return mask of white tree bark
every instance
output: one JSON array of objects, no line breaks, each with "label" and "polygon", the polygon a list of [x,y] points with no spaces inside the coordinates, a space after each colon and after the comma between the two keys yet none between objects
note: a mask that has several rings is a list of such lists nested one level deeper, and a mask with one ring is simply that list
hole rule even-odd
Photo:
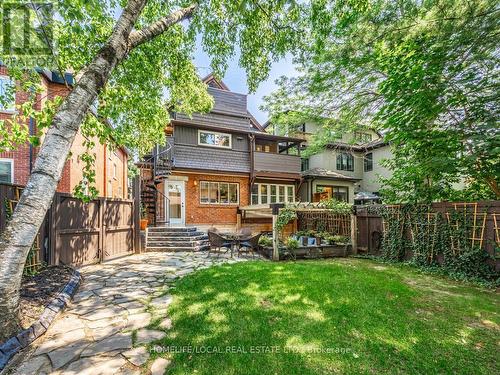
[{"label": "white tree bark", "polygon": [[134,25],[148,0],[129,0],[116,24],[111,36],[86,69],[75,87],[66,98],[55,115],[38,154],[33,171],[10,221],[0,240],[0,342],[15,333],[19,327],[19,292],[23,270],[29,250],[41,225],[54,196],[65,163],[74,139],[87,112],[108,80],[113,70],[127,55],[130,49],[159,35],[172,25],[190,16],[196,7],[193,6],[179,10],[152,25],[144,32],[138,31],[132,32]]}]

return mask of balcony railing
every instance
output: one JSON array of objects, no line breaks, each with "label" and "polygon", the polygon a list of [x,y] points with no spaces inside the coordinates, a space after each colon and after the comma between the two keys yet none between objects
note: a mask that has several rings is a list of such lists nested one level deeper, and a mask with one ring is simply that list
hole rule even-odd
[{"label": "balcony railing", "polygon": [[254,151],[254,170],[257,172],[267,172],[290,173],[299,174],[301,171],[301,158],[296,155],[292,155],[262,152]]}]

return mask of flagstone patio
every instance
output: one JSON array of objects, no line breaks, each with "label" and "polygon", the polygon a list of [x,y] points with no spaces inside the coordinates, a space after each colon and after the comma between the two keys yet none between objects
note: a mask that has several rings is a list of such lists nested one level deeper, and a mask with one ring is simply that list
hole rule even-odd
[{"label": "flagstone patio", "polygon": [[36,347],[16,370],[15,374],[138,374],[147,367],[152,374],[163,374],[169,364],[168,360],[161,358],[148,362],[149,356],[146,345],[151,342],[162,339],[172,324],[168,318],[160,323],[161,330],[152,330],[146,328],[159,312],[164,312],[173,299],[168,292],[170,282],[191,272],[218,264],[243,261],[247,258],[230,258],[226,255],[207,257],[206,252],[148,253],[130,256],[98,265],[83,267],[80,271],[84,279],[81,286],[70,305],[66,310],[53,324],[39,342],[35,343]]}]

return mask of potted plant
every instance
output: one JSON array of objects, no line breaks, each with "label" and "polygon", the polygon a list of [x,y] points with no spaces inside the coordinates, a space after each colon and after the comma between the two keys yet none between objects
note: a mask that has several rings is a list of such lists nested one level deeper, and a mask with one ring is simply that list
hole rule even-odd
[{"label": "potted plant", "polygon": [[148,217],[147,219],[148,213],[146,207],[141,203],[140,209],[141,213],[140,226],[140,230],[146,230],[147,226],[149,222]]},{"label": "potted plant", "polygon": [[268,236],[264,235],[259,238],[259,245],[262,250],[263,254],[268,257],[270,257],[272,256],[273,240]]},{"label": "potted plant", "polygon": [[297,250],[299,247],[299,242],[296,238],[290,237],[289,237],[287,241],[286,245],[288,249],[288,250],[293,251]]}]

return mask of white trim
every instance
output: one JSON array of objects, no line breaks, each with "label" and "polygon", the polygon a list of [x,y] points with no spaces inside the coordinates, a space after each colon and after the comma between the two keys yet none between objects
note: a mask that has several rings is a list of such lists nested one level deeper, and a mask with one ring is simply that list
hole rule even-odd
[{"label": "white trim", "polygon": [[[232,149],[232,135],[228,133],[215,132],[215,131],[208,130],[198,129],[198,145],[201,146],[213,147],[217,148]],[[201,133],[207,133],[216,135],[228,136],[229,138],[229,146],[211,145],[209,144],[201,143]]]},{"label": "white trim", "polygon": [[177,221],[173,222],[170,214],[170,208],[166,198],[164,198],[166,206],[167,219],[170,225],[178,225],[183,226],[185,225],[186,217],[185,209],[186,203],[186,182],[182,180],[177,180],[169,179],[165,180],[164,187],[164,195],[170,199],[168,188],[168,184],[177,185],[181,187],[181,195],[180,199],[181,209],[181,218]]},{"label": "white trim", "polygon": [[15,167],[14,163],[14,159],[6,158],[0,158],[0,162],[9,162],[11,166],[11,183],[13,184],[15,183],[14,176],[14,167]]},{"label": "white trim", "polygon": [[[295,189],[295,185],[290,184],[256,183],[253,185],[257,187],[257,196],[258,202],[256,203],[253,202],[253,196],[256,195],[250,192],[250,200],[251,204],[261,204],[282,203],[291,203],[295,202],[295,197],[296,193]],[[260,187],[265,184],[267,187],[267,194],[265,194],[267,201],[266,203],[262,203],[262,196]],[[271,186],[276,186],[276,202],[271,202]],[[279,193],[279,189],[282,185],[285,190],[284,198],[284,202],[281,202],[279,199],[280,194]],[[289,198],[288,189],[290,186],[292,189],[292,199],[290,202]]]},{"label": "white trim", "polygon": [[[221,181],[214,181],[200,180],[199,183],[199,204],[202,205],[209,205],[230,206],[235,206],[239,205],[240,199],[240,183]],[[201,184],[203,183],[208,183],[210,187],[210,182],[211,183],[224,184],[228,184],[228,199],[229,197],[229,185],[236,185],[237,189],[237,202],[219,203],[221,202],[202,202],[201,189]],[[219,185],[218,190],[221,189]],[[209,200],[210,198],[210,193],[208,198]],[[210,192],[210,188],[209,189],[209,194]]]}]

